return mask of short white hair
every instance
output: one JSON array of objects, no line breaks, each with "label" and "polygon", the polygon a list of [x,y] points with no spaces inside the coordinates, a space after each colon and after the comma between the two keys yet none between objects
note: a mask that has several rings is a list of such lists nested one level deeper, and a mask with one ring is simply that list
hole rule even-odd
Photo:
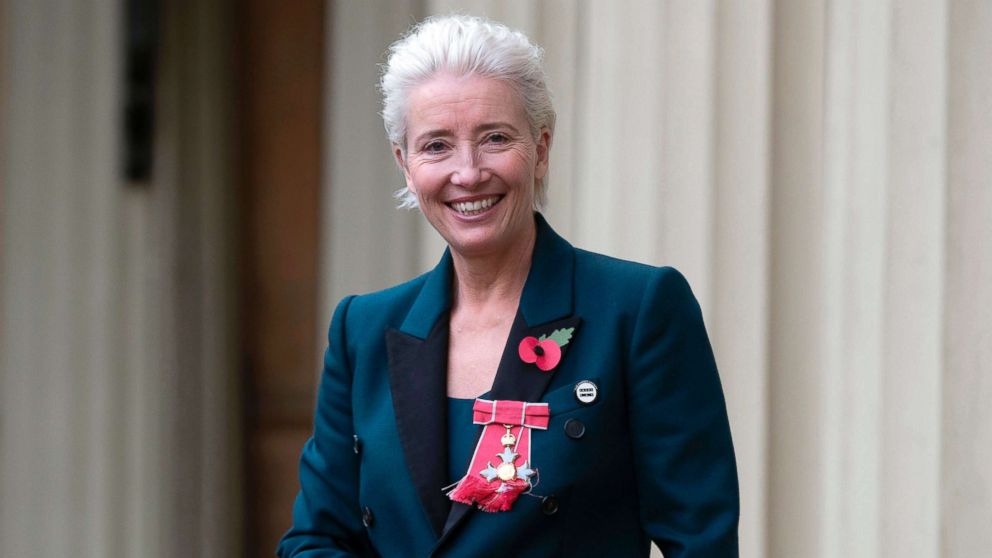
[{"label": "short white hair", "polygon": [[[556,118],[543,64],[543,50],[532,42],[521,32],[485,18],[462,15],[446,15],[427,18],[390,46],[388,59],[382,70],[380,88],[383,98],[383,121],[390,142],[400,147],[402,156],[406,157],[406,121],[408,100],[411,90],[439,73],[445,72],[460,76],[476,75],[505,81],[520,96],[534,139],[538,138],[542,129],[546,128],[553,134]],[[414,208],[418,206],[417,198],[407,187],[396,192],[400,208]],[[535,208],[541,208],[546,201],[547,173],[542,179],[535,197]]]}]

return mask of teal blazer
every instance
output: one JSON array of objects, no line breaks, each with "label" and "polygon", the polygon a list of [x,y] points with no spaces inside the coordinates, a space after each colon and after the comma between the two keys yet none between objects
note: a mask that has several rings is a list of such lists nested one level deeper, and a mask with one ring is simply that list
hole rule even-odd
[{"label": "teal blazer", "polygon": [[[344,298],[333,315],[320,385],[313,435],[304,447],[300,463],[301,488],[293,509],[293,523],[277,549],[281,557],[400,556],[599,557],[648,556],[650,541],[655,541],[667,557],[736,557],[739,502],[735,459],[722,388],[697,302],[682,274],[671,268],[657,268],[578,250],[557,235],[538,213],[536,241],[531,268],[489,398],[549,402],[551,414],[549,429],[532,432],[532,461],[540,476],[531,494],[521,496],[509,512],[489,513],[449,501],[442,490],[447,483],[446,368],[453,273],[451,256],[447,251],[435,269],[409,282],[377,293]],[[576,328],[557,368],[545,373],[519,359],[517,348],[522,337],[543,335],[563,326]],[[599,392],[593,403],[580,403],[573,388],[584,379],[595,383]]]}]

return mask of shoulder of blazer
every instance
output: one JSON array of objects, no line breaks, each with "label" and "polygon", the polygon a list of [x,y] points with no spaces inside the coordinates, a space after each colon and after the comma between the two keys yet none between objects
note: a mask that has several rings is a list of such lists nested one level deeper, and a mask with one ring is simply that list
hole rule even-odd
[{"label": "shoulder of blazer", "polygon": [[610,292],[612,296],[628,299],[639,305],[649,290],[656,290],[658,294],[673,302],[685,299],[693,295],[685,276],[674,267],[668,266],[661,267],[622,259],[575,248],[576,255],[575,262],[576,283],[580,286],[594,286],[598,292]]}]

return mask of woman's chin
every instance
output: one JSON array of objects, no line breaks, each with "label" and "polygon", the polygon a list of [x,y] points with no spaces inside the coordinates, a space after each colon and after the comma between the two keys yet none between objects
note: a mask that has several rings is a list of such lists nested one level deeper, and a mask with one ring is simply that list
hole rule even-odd
[{"label": "woman's chin", "polygon": [[469,224],[461,223],[455,223],[442,235],[452,251],[460,256],[473,258],[496,254],[507,244],[507,233],[495,223],[484,223],[474,222]]},{"label": "woman's chin", "polygon": [[471,233],[461,234],[457,233],[450,235],[446,240],[453,253],[466,258],[476,258],[489,256],[498,254],[505,243],[500,241],[501,237],[493,231],[474,231]]},{"label": "woman's chin", "polygon": [[460,213],[448,207],[442,236],[453,249],[459,248],[459,251],[483,249],[492,244],[501,236],[504,220],[498,218],[498,204],[481,212],[469,213]]}]

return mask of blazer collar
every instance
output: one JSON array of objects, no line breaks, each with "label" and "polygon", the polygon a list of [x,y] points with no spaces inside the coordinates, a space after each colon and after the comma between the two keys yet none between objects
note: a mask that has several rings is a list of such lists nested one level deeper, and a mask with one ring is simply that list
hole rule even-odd
[{"label": "blazer collar", "polygon": [[574,248],[548,225],[543,216],[536,213],[537,235],[530,272],[521,297],[520,310],[528,326],[536,326],[568,316],[573,313],[574,263]]},{"label": "blazer collar", "polygon": [[[440,262],[428,276],[419,294],[399,329],[387,331],[386,339],[391,389],[399,436],[408,468],[427,515],[441,544],[470,511],[468,506],[451,503],[441,490],[445,484],[448,458],[446,380],[448,340],[448,320],[451,304],[453,269],[450,251],[446,250]],[[553,373],[539,373],[533,366],[523,363],[517,354],[517,345],[524,336],[546,334],[560,327],[574,327],[580,319],[573,315],[574,248],[552,230],[539,212],[535,216],[537,232],[530,270],[522,294],[517,314],[505,346],[490,395],[494,399],[537,401],[542,397],[553,377]]]},{"label": "blazer collar", "polygon": [[451,300],[453,276],[453,264],[450,248],[445,250],[440,261],[428,275],[421,290],[400,327],[400,332],[422,339],[427,339],[441,316],[446,316],[451,306]]}]

